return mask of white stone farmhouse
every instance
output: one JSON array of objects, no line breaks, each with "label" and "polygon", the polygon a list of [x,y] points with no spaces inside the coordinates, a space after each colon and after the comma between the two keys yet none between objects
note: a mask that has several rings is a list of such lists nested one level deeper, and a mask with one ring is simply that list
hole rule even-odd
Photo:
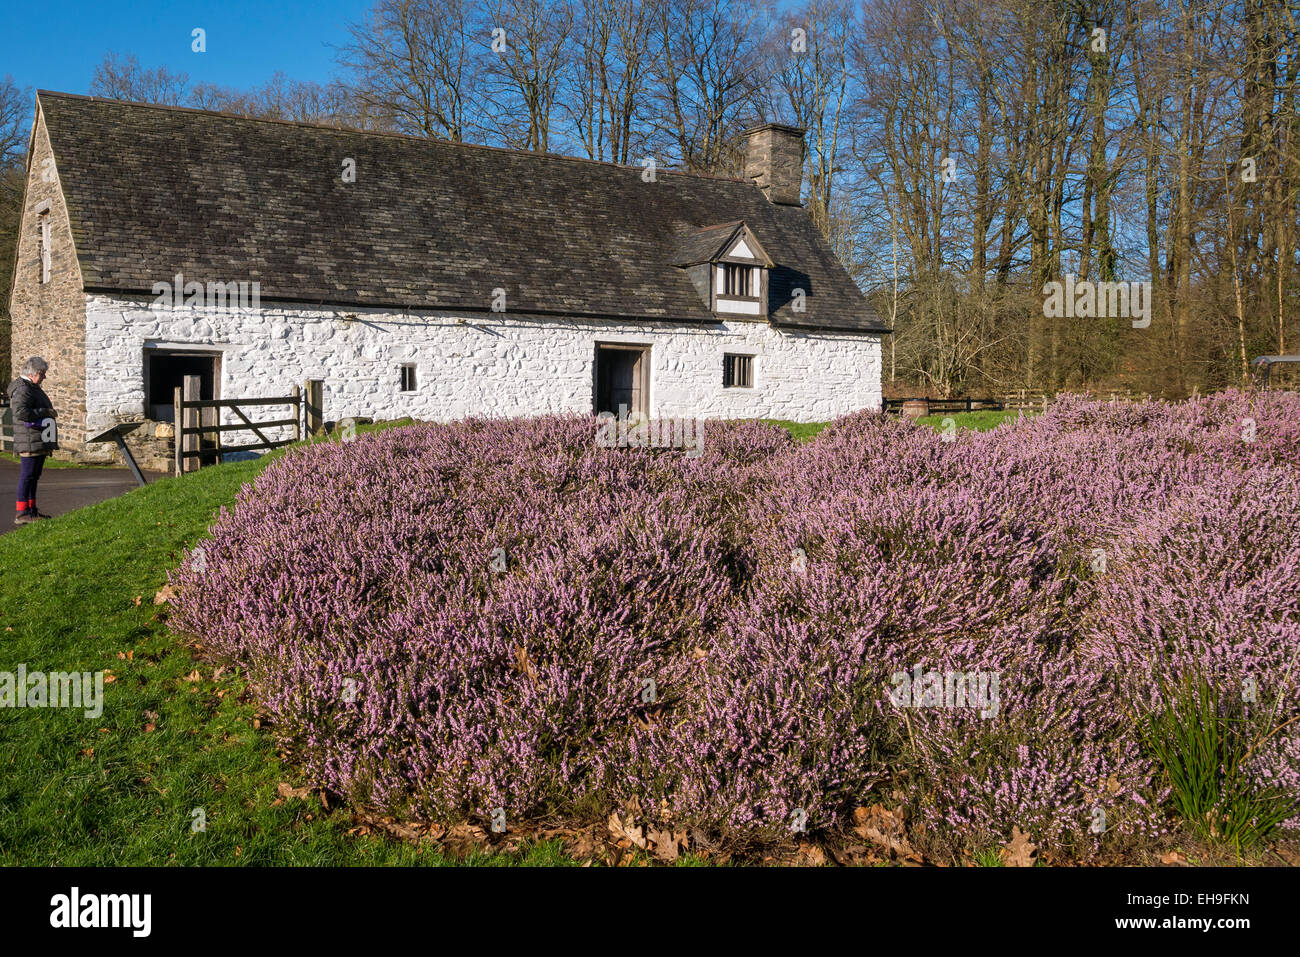
[{"label": "white stone farmhouse", "polygon": [[[886,331],[800,205],[802,132],[773,124],[746,131],[745,179],[730,179],[414,138],[42,92],[37,97],[11,307],[13,368],[34,353],[51,361],[47,390],[60,411],[60,442],[67,452],[87,454],[85,439],[122,420],[172,421],[172,390],[185,375],[200,375],[204,399],[283,395],[306,379],[324,380],[324,416],[450,420],[463,416],[615,411],[622,405],[655,417],[768,417],[811,422],[881,405],[881,337]],[[171,431],[165,426],[139,430],[144,439]]]}]

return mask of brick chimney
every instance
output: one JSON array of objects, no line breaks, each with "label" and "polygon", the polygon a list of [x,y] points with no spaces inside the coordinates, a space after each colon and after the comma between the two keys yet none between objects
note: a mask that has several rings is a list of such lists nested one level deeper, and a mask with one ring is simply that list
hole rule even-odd
[{"label": "brick chimney", "polygon": [[741,132],[744,137],[744,176],[756,182],[770,202],[781,205],[799,206],[802,186],[803,139],[805,130],[793,127],[769,123]]}]

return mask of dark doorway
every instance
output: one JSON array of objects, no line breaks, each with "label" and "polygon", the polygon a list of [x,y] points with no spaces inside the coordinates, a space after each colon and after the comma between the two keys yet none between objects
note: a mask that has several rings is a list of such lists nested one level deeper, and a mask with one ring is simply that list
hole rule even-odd
[{"label": "dark doorway", "polygon": [[637,415],[648,418],[650,382],[649,361],[650,347],[597,344],[595,358],[595,414],[607,412],[618,415],[621,408],[625,408],[628,415]]},{"label": "dark doorway", "polygon": [[155,350],[145,350],[144,372],[146,403],[145,414],[148,419],[166,422],[174,422],[174,389],[183,386],[184,377],[193,375],[200,377],[200,398],[204,400],[218,398],[217,385],[220,380],[220,354]]}]

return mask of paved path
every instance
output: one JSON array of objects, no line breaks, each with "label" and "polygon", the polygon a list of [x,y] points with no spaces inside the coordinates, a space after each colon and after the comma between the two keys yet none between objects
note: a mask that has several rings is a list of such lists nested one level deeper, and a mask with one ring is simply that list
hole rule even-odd
[{"label": "paved path", "polygon": [[[37,503],[42,512],[56,516],[80,507],[113,498],[138,486],[127,468],[52,468],[47,465],[38,484]],[[18,464],[5,459],[0,459],[0,534],[14,529],[13,519],[19,468]],[[144,472],[146,479],[151,482],[160,477],[162,473]]]}]

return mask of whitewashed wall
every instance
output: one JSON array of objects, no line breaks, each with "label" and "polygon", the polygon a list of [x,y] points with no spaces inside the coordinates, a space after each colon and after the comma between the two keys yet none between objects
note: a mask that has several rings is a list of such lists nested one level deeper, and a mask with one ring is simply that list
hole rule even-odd
[{"label": "whitewashed wall", "polygon": [[[325,380],[325,419],[361,416],[450,420],[474,414],[516,416],[561,411],[591,412],[593,346],[600,341],[651,345],[651,415],[658,417],[772,417],[802,422],[823,421],[859,409],[881,407],[881,348],[879,335],[781,332],[762,322],[726,322],[719,326],[685,326],[673,323],[610,323],[581,320],[542,320],[490,314],[461,318],[430,312],[397,313],[348,307],[307,309],[262,305],[255,314],[223,313],[211,309],[151,310],[152,297],[87,296],[87,429],[93,433],[125,417],[140,418],[144,408],[143,357],[146,343],[222,349],[221,398],[285,395],[307,377]],[[726,351],[755,354],[753,389],[722,388],[722,356]],[[418,391],[400,392],[399,365],[416,363]],[[230,442],[251,441],[251,436],[233,434]]]}]

